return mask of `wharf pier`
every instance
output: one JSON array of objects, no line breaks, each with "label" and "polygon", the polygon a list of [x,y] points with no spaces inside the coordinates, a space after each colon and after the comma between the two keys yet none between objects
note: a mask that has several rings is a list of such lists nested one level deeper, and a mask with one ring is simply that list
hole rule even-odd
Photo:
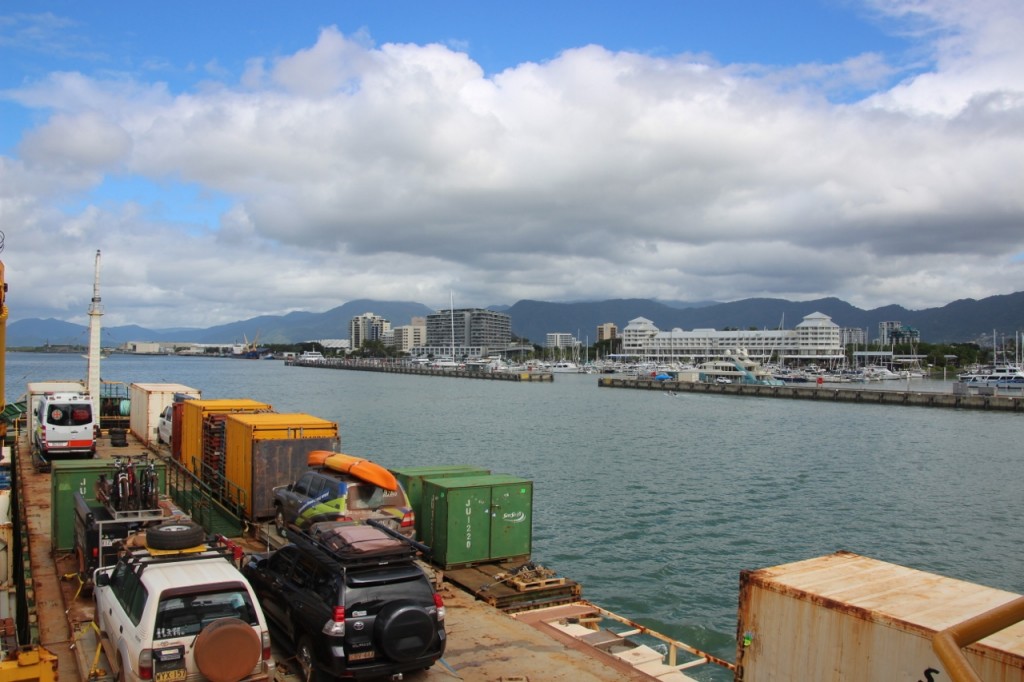
[{"label": "wharf pier", "polygon": [[490,380],[497,381],[531,382],[553,382],[552,372],[536,372],[532,371],[516,372],[497,372],[487,371],[481,368],[437,368],[412,366],[404,364],[327,359],[313,362],[295,360],[286,363],[292,366],[308,367],[397,374]]},{"label": "wharf pier", "polygon": [[953,391],[948,393],[929,391],[875,389],[861,385],[854,387],[823,384],[776,386],[738,383],[726,384],[645,378],[600,377],[598,381],[598,387],[649,390],[668,392],[776,398],[811,401],[910,406],[977,410],[999,412],[1024,412],[1024,396],[999,394],[994,388],[984,392]]}]

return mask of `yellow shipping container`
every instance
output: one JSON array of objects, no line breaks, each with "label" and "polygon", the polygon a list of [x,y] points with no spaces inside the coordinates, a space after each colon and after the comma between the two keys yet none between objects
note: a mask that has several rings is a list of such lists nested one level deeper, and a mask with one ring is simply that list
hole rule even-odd
[{"label": "yellow shipping container", "polygon": [[226,492],[229,499],[242,505],[251,519],[269,518],[274,515],[273,487],[294,482],[307,470],[307,455],[314,450],[339,451],[340,439],[336,423],[305,414],[260,413],[256,414],[233,414],[225,416],[225,477],[231,484]]},{"label": "yellow shipping container", "polygon": [[202,460],[203,446],[203,429],[204,419],[211,414],[253,413],[270,412],[273,408],[268,404],[249,399],[202,399],[182,402],[180,458],[182,462],[189,471],[198,475],[196,462]]}]

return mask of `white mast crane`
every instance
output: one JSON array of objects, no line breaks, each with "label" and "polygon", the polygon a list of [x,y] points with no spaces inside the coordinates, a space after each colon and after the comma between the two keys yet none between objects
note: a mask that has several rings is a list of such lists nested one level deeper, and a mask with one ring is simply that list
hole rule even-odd
[{"label": "white mast crane", "polygon": [[99,292],[100,250],[96,250],[93,295],[88,313],[90,337],[88,359],[88,391],[92,404],[94,418],[98,424],[100,420],[100,384],[101,328],[100,319],[103,314]]}]

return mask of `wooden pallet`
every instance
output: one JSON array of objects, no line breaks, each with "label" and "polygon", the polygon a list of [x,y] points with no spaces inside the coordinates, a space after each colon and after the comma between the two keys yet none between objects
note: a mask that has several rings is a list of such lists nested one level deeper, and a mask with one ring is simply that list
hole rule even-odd
[{"label": "wooden pallet", "polygon": [[513,577],[507,581],[517,590],[521,592],[535,590],[564,585],[566,582],[566,578],[556,577],[541,579],[524,580],[517,577]]},{"label": "wooden pallet", "polygon": [[574,581],[564,578],[553,579],[547,584],[538,585],[528,590],[520,590],[509,584],[508,574],[518,568],[517,564],[510,562],[498,562],[444,571],[444,579],[457,585],[471,593],[478,599],[509,613],[574,602],[580,598],[582,587]]}]

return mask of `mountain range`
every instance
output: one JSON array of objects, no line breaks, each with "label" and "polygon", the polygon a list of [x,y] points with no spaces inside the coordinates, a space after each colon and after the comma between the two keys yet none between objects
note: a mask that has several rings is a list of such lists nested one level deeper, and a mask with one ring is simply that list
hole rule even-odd
[{"label": "mountain range", "polygon": [[[910,310],[896,304],[865,311],[835,297],[797,302],[782,299],[754,298],[725,303],[662,302],[645,299],[621,299],[592,302],[558,303],[524,300],[509,306],[489,306],[511,316],[513,335],[543,346],[547,333],[570,333],[584,343],[596,340],[596,326],[612,321],[620,331],[634,318],[645,317],[661,330],[715,328],[757,329],[794,328],[806,315],[817,312],[829,315],[838,326],[867,329],[868,338],[876,338],[880,321],[897,321],[920,332],[920,339],[928,343],[990,341],[993,333],[1014,334],[1024,326],[1024,292],[978,299],[961,299],[938,308]],[[267,315],[207,328],[181,328],[149,329],[134,325],[102,328],[102,346],[115,347],[128,342],[161,342],[290,344],[314,340],[348,338],[348,322],[354,317],[370,312],[389,320],[394,327],[409,324],[412,318],[438,312],[420,303],[365,300],[354,300],[322,313],[294,312],[281,316]],[[7,346],[20,348],[53,345],[88,345],[88,327],[51,318],[18,320],[7,325]]]}]

